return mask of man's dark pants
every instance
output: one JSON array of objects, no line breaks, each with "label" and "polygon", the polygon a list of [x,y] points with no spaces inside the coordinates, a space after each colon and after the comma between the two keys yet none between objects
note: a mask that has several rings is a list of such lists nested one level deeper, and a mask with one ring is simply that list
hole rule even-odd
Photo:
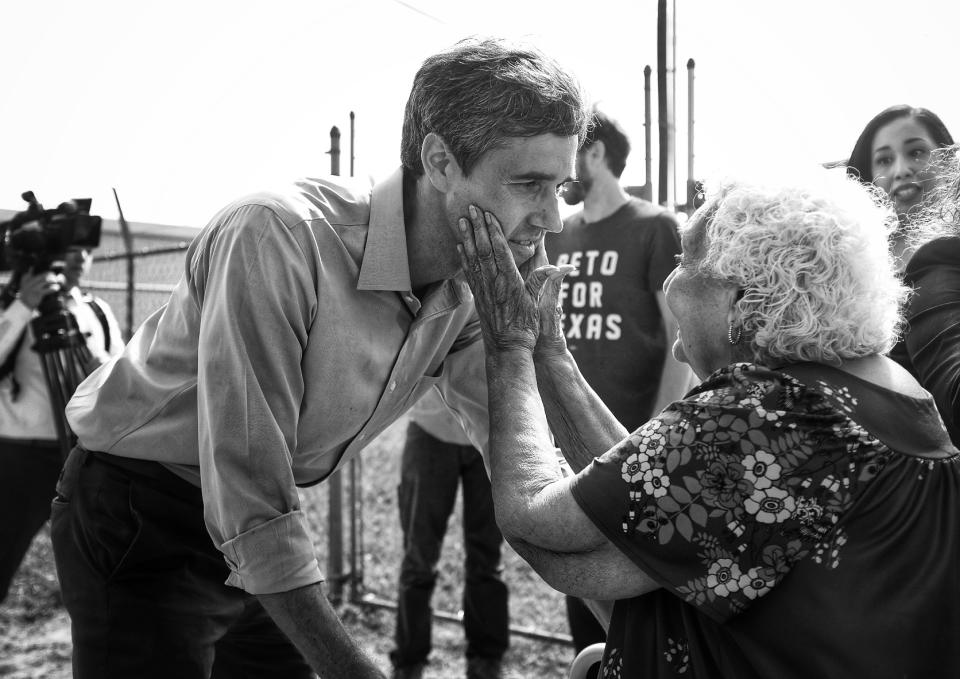
[{"label": "man's dark pants", "polygon": [[50,516],[50,504],[63,461],[59,445],[56,441],[43,441],[0,439],[0,516],[4,517],[0,524],[0,602],[5,599],[11,582],[23,559],[33,539]]},{"label": "man's dark pants", "polygon": [[431,649],[431,598],[437,578],[437,566],[448,521],[453,510],[459,484],[463,487],[463,527],[466,556],[463,604],[467,658],[501,659],[509,644],[508,591],[502,579],[501,548],[503,538],[496,524],[490,486],[481,455],[473,446],[452,444],[437,439],[412,422],[409,426],[401,463],[401,480],[398,493],[400,518],[404,536],[404,555],[401,566],[395,639],[397,648],[390,655],[395,667],[406,667],[426,661]]},{"label": "man's dark pants", "polygon": [[224,584],[229,572],[220,552],[213,545],[204,525],[201,491],[155,462],[135,460],[75,448],[66,462],[53,505],[51,533],[63,597],[72,622],[74,678],[193,678],[315,677],[297,649],[288,641],[254,596]]}]

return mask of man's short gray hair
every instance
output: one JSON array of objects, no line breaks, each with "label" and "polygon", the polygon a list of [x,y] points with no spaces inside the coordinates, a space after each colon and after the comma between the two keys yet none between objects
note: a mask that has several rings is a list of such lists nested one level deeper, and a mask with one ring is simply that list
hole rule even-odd
[{"label": "man's short gray hair", "polygon": [[426,59],[416,75],[405,110],[401,147],[401,160],[405,169],[415,177],[423,174],[421,148],[427,133],[436,133],[447,143],[464,173],[468,175],[484,152],[501,145],[508,138],[529,137],[550,133],[563,137],[578,136],[578,146],[585,136],[588,118],[582,92],[576,79],[537,49],[493,39],[470,38]]}]

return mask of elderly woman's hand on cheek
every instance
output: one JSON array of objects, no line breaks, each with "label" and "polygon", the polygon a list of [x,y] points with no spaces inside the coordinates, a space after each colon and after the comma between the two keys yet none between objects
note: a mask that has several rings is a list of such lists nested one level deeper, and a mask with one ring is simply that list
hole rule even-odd
[{"label": "elderly woman's hand on cheek", "polygon": [[545,265],[537,267],[524,280],[516,264],[499,222],[494,215],[471,205],[469,209],[470,218],[460,218],[459,225],[461,268],[473,293],[488,355],[519,349],[533,352],[541,332],[541,313],[549,314],[550,319],[544,326],[554,332],[558,321],[556,308],[560,282],[574,267]]}]

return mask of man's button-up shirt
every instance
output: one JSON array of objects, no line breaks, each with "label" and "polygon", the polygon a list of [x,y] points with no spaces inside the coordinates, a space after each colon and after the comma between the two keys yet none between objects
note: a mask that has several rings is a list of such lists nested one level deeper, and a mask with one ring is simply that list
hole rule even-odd
[{"label": "man's button-up shirt", "polygon": [[322,481],[389,425],[434,384],[464,423],[476,445],[485,448],[487,435],[486,387],[479,329],[468,287],[460,280],[446,280],[433,285],[419,298],[411,292],[402,201],[402,174],[398,172],[374,188],[307,179],[287,191],[254,195],[224,208],[201,232],[187,251],[186,270],[167,304],[144,322],[120,357],[93,374],[81,385],[68,407],[68,419],[84,447],[126,457],[157,460],[203,488],[207,528],[232,570],[227,582],[254,594],[286,591],[322,580],[296,488]]}]

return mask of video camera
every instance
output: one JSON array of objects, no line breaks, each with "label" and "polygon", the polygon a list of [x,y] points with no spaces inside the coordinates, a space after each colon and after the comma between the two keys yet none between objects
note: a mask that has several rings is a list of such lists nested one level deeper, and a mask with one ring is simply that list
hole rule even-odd
[{"label": "video camera", "polygon": [[89,214],[92,198],[76,199],[62,203],[56,209],[44,209],[31,190],[21,196],[28,204],[27,210],[16,214],[8,221],[0,223],[0,271],[13,269],[23,272],[31,269],[35,272],[48,270],[53,262],[61,259],[66,251],[72,246],[93,249],[99,246],[102,218]]}]

